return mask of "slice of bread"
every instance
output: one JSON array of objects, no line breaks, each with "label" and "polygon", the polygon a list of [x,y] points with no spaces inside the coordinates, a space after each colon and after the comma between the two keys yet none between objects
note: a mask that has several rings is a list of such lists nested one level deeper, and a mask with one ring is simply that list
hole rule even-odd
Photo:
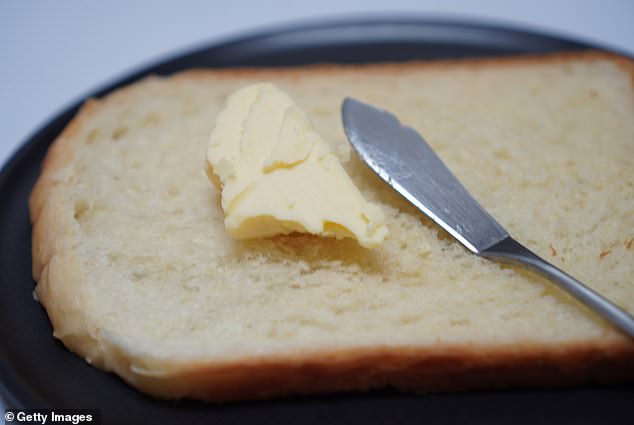
[{"label": "slice of bread", "polygon": [[[376,177],[349,149],[341,126],[340,103],[348,95],[395,112],[404,123],[417,129],[482,205],[522,243],[631,312],[634,308],[634,61],[592,52],[543,57],[356,66],[324,66],[263,70],[194,70],[166,78],[149,78],[86,105],[50,149],[29,204],[33,225],[33,266],[37,295],[53,323],[55,336],[90,363],[117,374],[140,390],[165,398],[190,397],[218,401],[391,386],[412,391],[458,390],[499,386],[540,386],[602,381],[631,381],[634,377],[634,342],[546,281],[518,269],[503,267],[471,254]],[[366,198],[382,207],[391,234],[381,247],[369,251],[352,240],[336,240],[298,234],[251,241],[235,241],[225,232],[218,192],[204,173],[205,153],[211,128],[229,93],[255,81],[271,81],[292,96],[338,153],[351,156],[345,167]]]}]

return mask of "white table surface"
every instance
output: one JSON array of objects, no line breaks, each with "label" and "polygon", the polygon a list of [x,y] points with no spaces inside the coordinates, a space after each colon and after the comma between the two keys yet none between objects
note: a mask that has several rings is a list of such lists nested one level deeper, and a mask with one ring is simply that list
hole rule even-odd
[{"label": "white table surface", "polygon": [[[146,0],[72,1],[1,0],[0,6],[0,160],[3,165],[16,149],[39,127],[66,107],[105,83],[142,65],[176,53],[185,48],[191,48],[257,30],[309,19],[314,21],[321,18],[366,15],[380,16],[386,12],[403,16],[415,13],[421,16],[468,19],[478,22],[505,24],[569,37],[615,49],[634,57],[634,0],[476,0],[320,0],[312,2],[293,0],[261,1],[234,0],[226,1],[181,0],[177,1]],[[0,414],[4,407],[0,400]]]}]

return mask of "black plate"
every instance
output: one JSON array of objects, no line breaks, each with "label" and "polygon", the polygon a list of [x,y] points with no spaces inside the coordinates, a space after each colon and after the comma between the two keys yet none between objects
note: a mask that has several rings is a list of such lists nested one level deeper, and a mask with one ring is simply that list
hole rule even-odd
[{"label": "black plate", "polygon": [[[32,299],[31,256],[30,251],[31,229],[28,217],[27,198],[36,179],[46,150],[77,110],[77,105],[62,113],[34,134],[6,165],[0,174],[0,245],[0,381],[9,407],[78,407],[102,409],[103,423],[327,423],[494,423],[634,423],[634,414],[630,408],[634,393],[632,386],[590,387],[556,390],[487,391],[472,393],[415,396],[387,390],[316,397],[297,397],[265,402],[249,402],[218,406],[191,401],[168,402],[152,399],[124,384],[117,376],[99,371],[65,349],[52,335],[52,329],[44,310]],[[277,66],[322,62],[353,63],[380,61],[535,53],[584,49],[590,46],[568,40],[505,28],[450,22],[409,19],[375,20],[361,19],[297,26],[238,39],[195,51],[141,70],[94,94],[98,96],[150,73],[167,74],[192,67]]]}]

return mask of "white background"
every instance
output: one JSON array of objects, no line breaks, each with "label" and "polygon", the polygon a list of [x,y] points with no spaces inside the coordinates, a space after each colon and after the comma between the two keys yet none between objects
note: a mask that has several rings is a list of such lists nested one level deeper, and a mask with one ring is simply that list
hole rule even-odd
[{"label": "white background", "polygon": [[295,0],[259,1],[231,0],[219,1],[186,0],[174,1],[146,0],[70,1],[0,0],[0,165],[4,163],[17,148],[35,130],[67,106],[83,97],[95,88],[142,65],[189,48],[282,24],[332,17],[367,15],[381,16],[386,12],[403,16],[417,14],[421,16],[468,19],[478,22],[516,25],[524,29],[534,29],[615,48],[634,57],[634,0],[430,0],[426,1],[388,0],[327,0],[307,1]]}]

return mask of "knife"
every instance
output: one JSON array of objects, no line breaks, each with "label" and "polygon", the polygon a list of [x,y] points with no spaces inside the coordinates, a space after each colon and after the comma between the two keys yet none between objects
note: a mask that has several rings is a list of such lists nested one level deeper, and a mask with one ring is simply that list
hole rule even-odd
[{"label": "knife", "polygon": [[502,263],[522,266],[545,277],[582,302],[634,339],[634,317],[576,279],[541,258],[512,238],[508,233],[470,194],[451,172],[417,131],[400,123],[396,116],[386,111],[351,98],[346,98],[341,106],[344,130],[353,147],[364,162],[394,189],[475,254]]}]

